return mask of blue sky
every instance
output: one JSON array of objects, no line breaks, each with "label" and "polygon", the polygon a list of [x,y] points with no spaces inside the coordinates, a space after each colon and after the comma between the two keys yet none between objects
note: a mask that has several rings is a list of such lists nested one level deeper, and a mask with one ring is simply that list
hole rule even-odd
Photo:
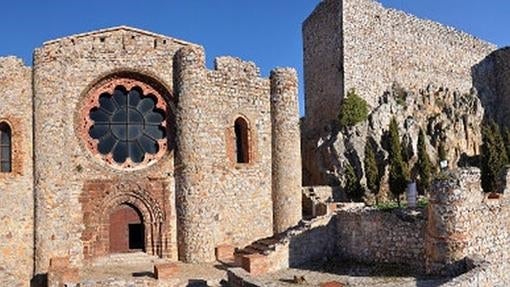
[{"label": "blue sky", "polygon": [[[31,52],[45,41],[64,36],[112,26],[127,25],[171,36],[204,45],[210,67],[215,56],[232,55],[256,62],[261,68],[263,75],[267,76],[270,70],[276,66],[291,66],[297,68],[301,78],[302,71],[301,23],[321,0],[312,0],[147,0],[143,1],[125,0],[18,0],[1,2],[2,14],[0,18],[0,55],[15,55],[24,59],[25,63],[31,65]],[[510,34],[508,30],[510,26],[510,2],[505,0],[492,0],[488,6],[486,1],[460,0],[380,0],[387,7],[394,7],[411,13],[423,18],[431,19],[460,29],[501,46],[510,45]]]}]

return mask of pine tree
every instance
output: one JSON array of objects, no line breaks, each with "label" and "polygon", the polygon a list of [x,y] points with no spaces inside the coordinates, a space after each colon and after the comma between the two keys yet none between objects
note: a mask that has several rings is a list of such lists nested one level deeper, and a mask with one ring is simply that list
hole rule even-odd
[{"label": "pine tree", "polygon": [[358,202],[362,201],[363,195],[363,191],[361,186],[360,181],[356,174],[354,169],[350,163],[347,163],[345,167],[345,178],[346,180],[344,189],[348,197],[354,201]]},{"label": "pine tree", "polygon": [[481,155],[482,159],[481,170],[481,176],[482,186],[485,192],[497,192],[497,182],[499,174],[508,163],[508,158],[505,145],[498,126],[495,122],[491,121],[482,127],[482,146]]},{"label": "pine tree", "polygon": [[429,188],[433,170],[432,164],[428,154],[425,140],[425,136],[424,131],[420,128],[417,146],[418,154],[418,162],[417,160],[419,178],[418,185],[419,190],[423,195]]},{"label": "pine tree", "polygon": [[367,185],[368,190],[377,196],[379,189],[380,180],[379,176],[379,172],[375,155],[373,148],[369,141],[366,142],[364,156],[365,156],[364,161],[364,166]]},{"label": "pine tree", "polygon": [[398,125],[395,118],[393,117],[390,122],[389,128],[390,152],[389,150],[390,164],[389,185],[391,191],[397,200],[398,205],[400,206],[400,195],[404,193],[406,189],[409,178],[409,172],[407,164],[402,157],[402,151],[401,142],[398,130]]}]

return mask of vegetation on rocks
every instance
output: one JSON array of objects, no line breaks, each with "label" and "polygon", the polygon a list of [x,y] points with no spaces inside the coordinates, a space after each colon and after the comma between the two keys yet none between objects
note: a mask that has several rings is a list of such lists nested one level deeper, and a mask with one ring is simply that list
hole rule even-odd
[{"label": "vegetation on rocks", "polygon": [[369,110],[367,102],[357,94],[353,88],[348,93],[342,104],[340,111],[339,118],[339,123],[342,128],[346,127],[350,127],[364,121],[368,119]]}]

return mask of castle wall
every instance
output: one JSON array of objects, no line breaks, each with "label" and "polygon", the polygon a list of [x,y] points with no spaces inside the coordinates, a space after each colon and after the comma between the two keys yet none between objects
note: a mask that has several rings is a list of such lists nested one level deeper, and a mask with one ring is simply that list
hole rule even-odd
[{"label": "castle wall", "polygon": [[343,64],[344,52],[342,12],[343,6],[343,1],[321,1],[313,12],[304,22],[302,26],[304,73],[306,127],[312,129],[317,128],[321,128],[337,117],[343,96],[344,84],[344,69]]},{"label": "castle wall", "polygon": [[33,182],[33,162],[32,157],[33,153],[32,120],[32,89],[31,85],[32,75],[31,69],[23,64],[21,60],[13,57],[0,58],[0,123],[5,122],[10,126],[12,134],[12,173],[0,173],[0,227],[0,276],[0,286],[13,286],[22,282],[29,282],[33,272],[33,253],[34,211]]},{"label": "castle wall", "polygon": [[425,261],[424,252],[424,243],[426,219],[423,213],[411,215],[404,212],[388,212],[371,209],[360,209],[342,208],[337,212],[335,224],[337,233],[335,239],[338,256],[343,259],[353,260],[358,262],[371,263],[385,263],[404,264],[407,266],[411,266],[419,270],[423,270]]},{"label": "castle wall", "polygon": [[[173,153],[170,149],[158,162],[140,170],[128,171],[114,168],[89,150],[80,134],[81,110],[87,92],[101,79],[109,74],[121,71],[129,71],[157,81],[171,93],[173,87],[172,56],[180,48],[191,44],[133,29],[118,28],[74,36],[46,43],[35,51],[34,59],[35,123],[35,181],[36,203],[36,261],[37,273],[46,273],[51,257],[70,256],[73,265],[82,265],[85,254],[103,254],[107,252],[95,233],[102,219],[91,218],[99,213],[93,208],[117,203],[123,196],[116,193],[139,194],[158,203],[168,225],[163,230],[170,250],[165,256],[177,258],[174,195],[175,185],[173,175]],[[163,194],[164,199],[154,198],[155,194]],[[101,250],[89,250],[95,246]]]},{"label": "castle wall", "polygon": [[[216,69],[211,71],[205,69],[205,56],[202,49],[191,48],[180,50],[176,56],[176,89],[179,99],[177,122],[177,193],[180,257],[187,262],[214,261],[214,246],[225,243],[242,247],[257,238],[264,237],[272,234],[271,168],[271,127],[269,93],[269,80],[260,78],[258,68],[252,63],[233,58],[225,57],[216,59]],[[237,117],[241,117],[248,123],[249,159],[248,163],[237,163],[235,151],[235,137],[234,124]]]},{"label": "castle wall", "polygon": [[[431,83],[451,89],[468,90],[472,85],[471,68],[480,62],[491,52],[497,48],[493,45],[477,39],[465,33],[432,21],[417,18],[400,11],[385,8],[380,4],[371,0],[326,0],[319,4],[308,20],[304,22],[303,28],[305,43],[305,78],[307,122],[311,121],[310,128],[321,129],[323,123],[333,119],[338,115],[339,104],[346,91],[354,89],[374,107],[378,98],[395,82],[408,89],[419,89]],[[334,36],[320,36],[334,32]],[[306,59],[315,59],[318,61],[310,61]],[[321,57],[326,63],[320,62]]]},{"label": "castle wall", "polygon": [[466,257],[471,258],[482,259],[488,263],[488,269],[494,274],[498,274],[498,281],[509,283],[510,279],[507,272],[510,267],[510,254],[507,249],[510,242],[510,201],[507,194],[510,189],[509,172],[505,172],[501,182],[502,187],[501,194],[490,196],[482,191],[480,184],[480,170],[473,168],[456,171],[446,180],[435,183],[434,190],[431,194],[426,242],[427,271],[437,273],[455,273],[458,268],[463,268],[461,263]]},{"label": "castle wall", "polygon": [[485,109],[485,117],[494,120],[503,127],[510,127],[510,85],[508,80],[510,77],[510,70],[508,63],[510,60],[510,48],[506,47],[501,49],[497,50],[490,54],[472,69],[473,73],[474,86],[477,88],[481,102]]}]

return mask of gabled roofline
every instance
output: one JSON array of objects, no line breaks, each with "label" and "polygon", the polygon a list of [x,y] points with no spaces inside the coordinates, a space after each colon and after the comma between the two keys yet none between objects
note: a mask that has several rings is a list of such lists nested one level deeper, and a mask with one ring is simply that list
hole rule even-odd
[{"label": "gabled roofline", "polygon": [[145,30],[123,25],[118,26],[107,28],[82,33],[66,36],[52,40],[47,41],[43,42],[43,46],[53,44],[62,40],[74,38],[74,39],[79,38],[90,36],[107,32],[120,31],[129,31],[137,33],[155,37],[168,39],[177,43],[185,45],[189,45],[198,46],[197,44],[174,38],[164,35],[152,32]]}]

